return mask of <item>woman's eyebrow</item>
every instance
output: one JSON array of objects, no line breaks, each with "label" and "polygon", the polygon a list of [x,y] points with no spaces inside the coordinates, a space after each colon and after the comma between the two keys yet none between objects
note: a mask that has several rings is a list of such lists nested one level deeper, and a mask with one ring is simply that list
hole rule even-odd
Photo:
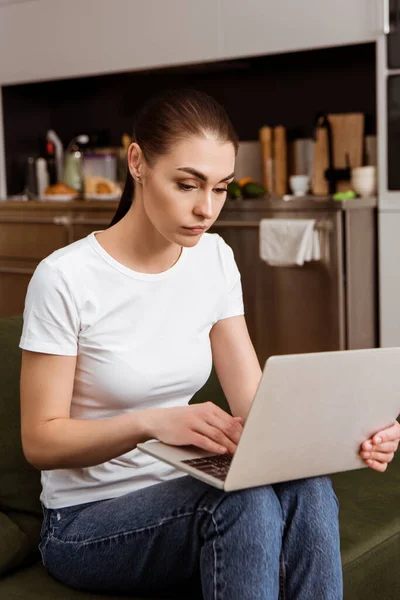
[{"label": "woman's eyebrow", "polygon": [[[203,173],[202,173],[195,169],[190,167],[182,167],[180,168],[175,169],[177,170],[184,171],[188,173],[193,175],[199,179],[207,183],[208,179]],[[235,173],[233,171],[233,173],[223,179],[218,183],[220,183],[224,182],[234,177]]]}]

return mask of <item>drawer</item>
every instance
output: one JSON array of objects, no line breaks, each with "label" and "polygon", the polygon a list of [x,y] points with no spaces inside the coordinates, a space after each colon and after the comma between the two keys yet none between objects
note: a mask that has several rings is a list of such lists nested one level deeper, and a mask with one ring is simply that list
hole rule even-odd
[{"label": "drawer", "polygon": [[66,225],[38,219],[30,222],[5,222],[0,217],[0,259],[13,258],[25,258],[33,260],[40,260],[50,254],[55,250],[69,244],[69,231]]}]

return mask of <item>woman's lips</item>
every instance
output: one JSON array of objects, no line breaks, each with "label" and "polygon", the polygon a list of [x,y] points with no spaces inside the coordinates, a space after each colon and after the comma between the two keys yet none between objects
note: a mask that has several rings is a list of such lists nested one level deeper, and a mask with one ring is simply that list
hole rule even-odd
[{"label": "woman's lips", "polygon": [[190,232],[196,235],[200,234],[204,232],[206,228],[204,227],[195,227],[191,228],[189,227],[185,227],[183,228]]}]

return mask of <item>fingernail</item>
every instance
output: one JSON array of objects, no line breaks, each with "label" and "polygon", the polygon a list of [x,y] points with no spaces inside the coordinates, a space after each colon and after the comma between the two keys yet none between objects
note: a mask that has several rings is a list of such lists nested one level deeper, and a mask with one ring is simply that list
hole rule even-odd
[{"label": "fingernail", "polygon": [[382,442],[382,438],[378,436],[379,437],[374,438],[374,440],[376,444],[380,444]]},{"label": "fingernail", "polygon": [[370,453],[368,452],[364,452],[364,458],[368,458],[370,455]]},{"label": "fingernail", "polygon": [[369,442],[366,446],[367,451],[368,450],[371,450],[372,448],[372,444],[370,443]]},{"label": "fingernail", "polygon": [[374,462],[370,459],[366,461],[368,464],[372,464]]}]

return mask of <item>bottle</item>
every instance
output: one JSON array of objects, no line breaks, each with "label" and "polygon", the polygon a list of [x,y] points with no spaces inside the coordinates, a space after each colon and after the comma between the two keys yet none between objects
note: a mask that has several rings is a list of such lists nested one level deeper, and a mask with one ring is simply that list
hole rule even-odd
[{"label": "bottle", "polygon": [[80,151],[78,146],[75,144],[72,145],[69,153],[66,153],[64,167],[64,171],[63,182],[70,187],[71,187],[81,193],[83,185],[82,160],[82,154]]},{"label": "bottle", "polygon": [[57,172],[55,154],[55,150],[53,142],[48,140],[46,144],[46,156],[47,166],[49,178],[49,185],[53,185],[57,183]]},{"label": "bottle", "polygon": [[37,194],[40,199],[43,198],[44,192],[49,186],[49,175],[45,158],[38,158],[36,161],[36,172],[37,190]]},{"label": "bottle", "polygon": [[25,189],[24,191],[27,196],[29,200],[36,199],[37,195],[37,184],[36,173],[35,158],[30,156],[27,160],[26,177]]}]

